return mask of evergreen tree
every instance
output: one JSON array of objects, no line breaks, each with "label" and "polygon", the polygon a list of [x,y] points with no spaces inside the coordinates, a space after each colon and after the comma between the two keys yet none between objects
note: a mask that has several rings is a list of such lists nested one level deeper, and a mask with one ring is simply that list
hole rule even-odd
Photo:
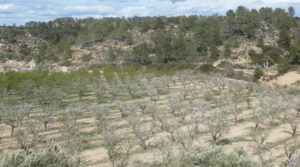
[{"label": "evergreen tree", "polygon": [[253,81],[256,82],[264,75],[262,69],[260,68],[256,68],[253,75]]},{"label": "evergreen tree", "polygon": [[224,47],[224,57],[228,57],[226,58],[230,57],[231,53],[230,44],[228,43],[226,43]]},{"label": "evergreen tree", "polygon": [[288,8],[288,13],[290,17],[294,17],[296,12],[295,11],[294,6],[293,8],[292,6]]},{"label": "evergreen tree", "polygon": [[138,63],[139,64],[144,65],[148,65],[152,63],[151,59],[149,57],[150,51],[149,47],[147,43],[143,43],[139,45],[138,45],[133,48],[133,53],[132,51],[133,57],[133,61]]},{"label": "evergreen tree", "polygon": [[257,41],[257,45],[255,46],[262,48],[264,47],[264,39],[262,38],[265,38],[261,35],[258,39]]},{"label": "evergreen tree", "polygon": [[300,39],[297,43],[299,44],[292,46],[291,47],[289,54],[289,58],[291,63],[294,64],[300,64]]},{"label": "evergreen tree", "polygon": [[216,60],[220,55],[219,56],[219,51],[216,44],[215,43],[211,43],[213,44],[210,44],[209,51],[210,51],[210,55],[212,59],[212,60]]},{"label": "evergreen tree", "polygon": [[279,39],[277,43],[278,43],[278,45],[286,50],[289,50],[291,43],[291,36],[289,31],[285,29],[283,30],[281,30],[279,35]]}]

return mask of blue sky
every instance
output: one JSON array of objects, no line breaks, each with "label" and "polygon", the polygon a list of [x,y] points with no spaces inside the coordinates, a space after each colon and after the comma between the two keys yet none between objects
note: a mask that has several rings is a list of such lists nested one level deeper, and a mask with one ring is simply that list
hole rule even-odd
[{"label": "blue sky", "polygon": [[0,24],[12,25],[14,23],[21,25],[29,21],[46,21],[54,19],[58,17],[75,17],[79,18],[92,17],[98,18],[105,17],[121,17],[144,16],[166,16],[189,15],[195,14],[200,15],[208,15],[216,13],[223,14],[229,9],[235,9],[237,6],[242,5],[251,8],[270,7],[277,8],[275,7],[287,8],[292,5],[296,10],[298,16],[300,16],[300,0],[0,0]]}]

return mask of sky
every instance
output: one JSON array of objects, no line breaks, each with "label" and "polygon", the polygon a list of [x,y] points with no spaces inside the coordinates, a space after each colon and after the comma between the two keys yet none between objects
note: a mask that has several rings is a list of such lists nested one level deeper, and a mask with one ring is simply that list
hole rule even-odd
[{"label": "sky", "polygon": [[48,21],[60,17],[71,17],[78,18],[93,17],[97,18],[108,17],[122,17],[145,16],[167,16],[190,15],[209,15],[217,13],[221,15],[225,14],[228,9],[236,9],[236,7],[242,5],[251,9],[253,8],[258,9],[261,7],[270,7],[274,8],[278,7],[286,9],[290,6],[293,6],[296,10],[296,15],[300,17],[300,0],[0,0],[0,25],[11,25],[15,23],[17,25],[23,25],[29,21]]}]

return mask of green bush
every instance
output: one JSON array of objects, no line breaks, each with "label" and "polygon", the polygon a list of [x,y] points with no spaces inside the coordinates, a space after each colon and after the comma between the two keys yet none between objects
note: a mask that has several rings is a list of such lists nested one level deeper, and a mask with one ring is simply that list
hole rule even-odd
[{"label": "green bush", "polygon": [[278,68],[277,69],[280,74],[282,74],[288,72],[292,66],[288,63],[284,61],[282,62],[279,64],[278,63]]},{"label": "green bush", "polygon": [[191,166],[206,167],[210,166],[213,167],[221,166],[226,167],[224,166],[231,167],[242,167],[240,166],[247,167],[260,167],[259,163],[258,163],[251,159],[249,157],[243,149],[239,148],[240,149],[235,149],[233,152],[227,153],[220,147],[216,147],[211,149],[210,149],[197,154],[192,154],[187,157],[191,159]]},{"label": "green bush", "polygon": [[136,45],[133,49],[132,53],[133,57],[132,61],[138,63],[136,64],[144,65],[148,65],[152,63],[152,61],[150,57],[149,58],[150,50],[150,49],[147,43],[141,43],[143,44]]},{"label": "green bush", "polygon": [[264,75],[262,69],[260,68],[256,68],[253,75],[253,81],[256,82]]},{"label": "green bush", "polygon": [[[161,162],[163,163],[156,162],[152,164],[148,165],[144,165],[142,166],[155,167],[169,166],[176,167],[261,167],[262,165],[249,157],[245,151],[241,148],[235,148],[234,151],[230,152],[225,152],[223,148],[221,147],[214,147],[212,148],[200,151],[189,151],[178,156],[172,159],[167,162]],[[169,164],[167,165],[164,164]]]},{"label": "green bush", "polygon": [[284,29],[285,30],[281,30],[280,32],[278,42],[277,40],[278,46],[279,46],[283,48],[284,49],[288,50],[290,47],[291,43],[291,39],[292,39],[291,35],[289,31]]},{"label": "green bush", "polygon": [[83,166],[83,162],[77,157],[69,154],[65,151],[58,145],[51,143],[49,143],[45,149],[40,151],[36,151],[31,153],[19,152],[14,153],[5,157],[1,160],[0,165],[2,167],[79,167]]},{"label": "green bush", "polygon": [[215,71],[217,69],[211,64],[202,64],[199,68],[200,71],[204,73],[210,73]]}]

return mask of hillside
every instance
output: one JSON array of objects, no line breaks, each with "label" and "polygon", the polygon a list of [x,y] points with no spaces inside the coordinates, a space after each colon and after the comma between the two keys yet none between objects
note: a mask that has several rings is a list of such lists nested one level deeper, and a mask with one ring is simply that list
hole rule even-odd
[{"label": "hillside", "polygon": [[278,64],[282,73],[290,69],[292,65],[299,63],[299,30],[300,23],[299,18],[294,17],[293,9],[287,12],[281,9],[262,8],[258,11],[254,9],[250,10],[241,6],[236,11],[230,10],[223,16],[189,16],[167,17],[135,17],[126,19],[114,18],[95,19],[91,18],[84,19],[62,18],[47,22],[29,22],[22,26],[0,26],[0,70],[9,67],[19,71],[39,69],[46,69],[54,71],[71,71],[83,67],[95,67],[105,64],[125,64],[146,66],[158,64],[167,64],[177,62],[193,63],[195,64],[212,63],[219,60],[225,60],[244,69],[253,69],[260,66],[267,67]]}]

